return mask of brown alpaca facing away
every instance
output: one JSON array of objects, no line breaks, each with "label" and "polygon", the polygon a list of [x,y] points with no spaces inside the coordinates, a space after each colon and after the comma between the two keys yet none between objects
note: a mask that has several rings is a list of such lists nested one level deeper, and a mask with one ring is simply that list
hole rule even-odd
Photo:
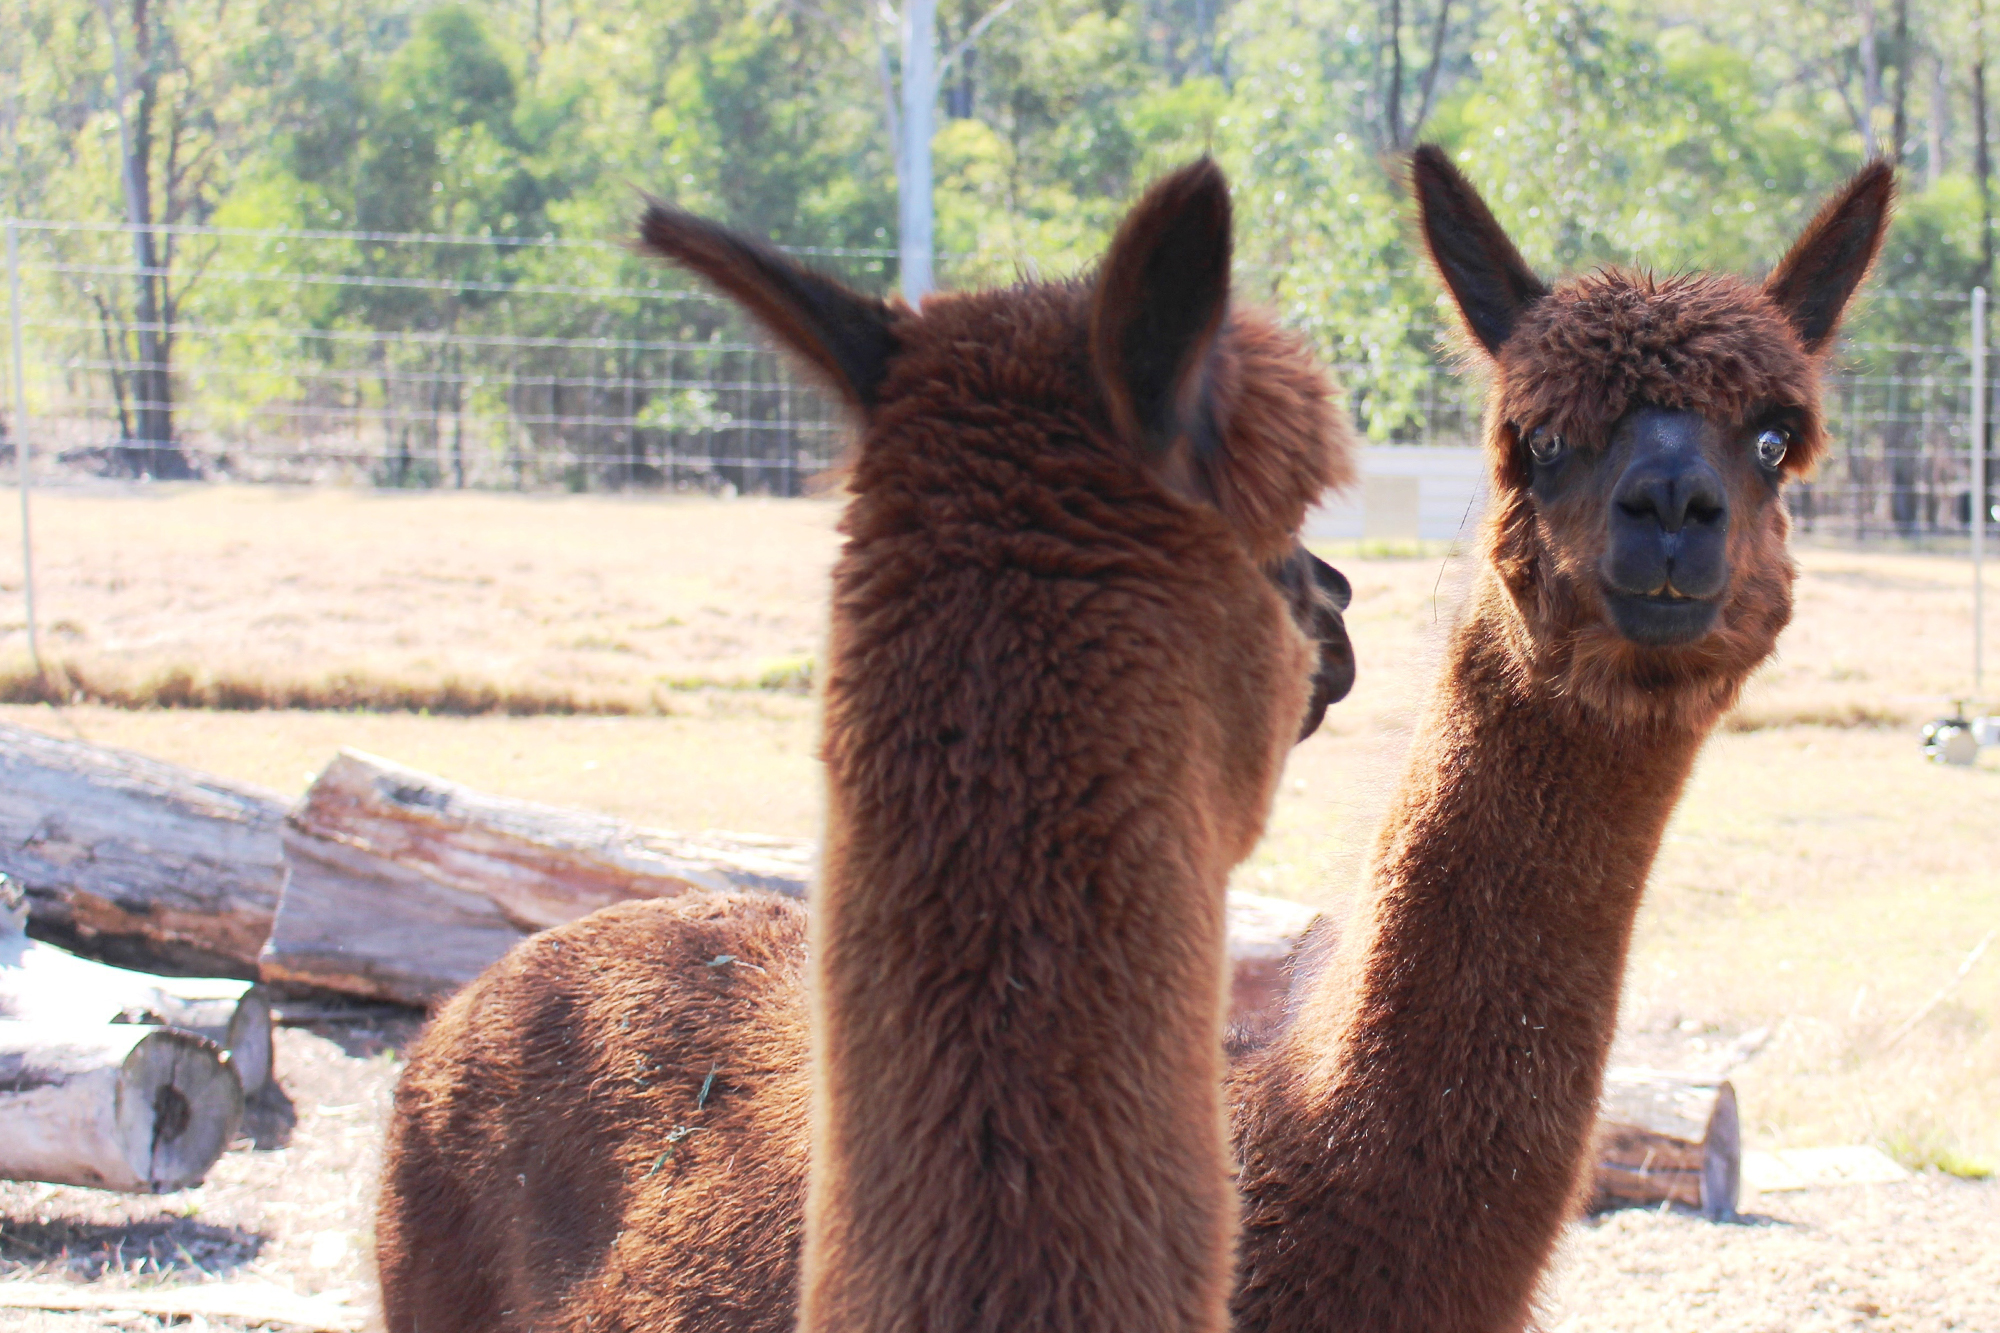
[{"label": "brown alpaca facing away", "polygon": [[1370,896],[1282,1036],[1232,1075],[1245,1227],[1234,1324],[1259,1333],[1486,1333],[1525,1327],[1541,1272],[1579,1193],[1635,910],[1665,825],[1702,742],[1789,619],[1792,576],[1781,487],[1824,451],[1818,384],[1840,314],[1881,244],[1894,187],[1889,169],[1871,165],[1825,208],[1762,287],[1714,274],[1660,279],[1613,269],[1546,288],[1526,267],[1477,194],[1435,147],[1417,153],[1412,176],[1428,247],[1492,376],[1485,422],[1494,493],[1481,569],[1373,856]]},{"label": "brown alpaca facing away", "polygon": [[622,905],[527,941],[449,1003],[411,1054],[390,1131],[377,1236],[390,1333],[507,1329],[678,1330],[1219,1330],[1226,1322],[1236,1220],[1222,1098],[1223,881],[1259,836],[1287,748],[1350,683],[1344,582],[1296,544],[1306,505],[1349,468],[1343,422],[1299,341],[1228,305],[1229,206],[1221,174],[1204,162],[1163,181],[1129,216],[1094,280],[927,299],[921,312],[855,295],[717,227],[657,206],[646,216],[645,243],[718,284],[841,392],[863,421],[835,578],[824,696],[827,832],[812,911],[749,897]]}]

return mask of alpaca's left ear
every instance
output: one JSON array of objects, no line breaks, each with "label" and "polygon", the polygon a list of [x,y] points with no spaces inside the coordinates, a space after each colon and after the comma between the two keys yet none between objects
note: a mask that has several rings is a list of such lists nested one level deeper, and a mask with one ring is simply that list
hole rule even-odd
[{"label": "alpaca's left ear", "polygon": [[1215,163],[1205,158],[1170,175],[1152,187],[1121,224],[1096,283],[1090,327],[1091,359],[1117,431],[1137,446],[1150,466],[1174,470],[1168,451],[1185,433],[1203,366],[1221,328],[1230,292],[1231,208],[1226,181]]},{"label": "alpaca's left ear", "polygon": [[741,305],[782,347],[805,360],[850,406],[865,414],[875,403],[877,391],[900,344],[893,327],[909,310],[855,291],[788,258],[772,246],[656,200],[650,200],[639,229],[639,247],[694,271]]},{"label": "alpaca's left ear", "polygon": [[1809,353],[1816,355],[1829,343],[1852,296],[1874,262],[1887,231],[1895,195],[1894,171],[1887,162],[1878,160],[1865,167],[1822,207],[1764,285],[1764,290],[1792,323]]}]

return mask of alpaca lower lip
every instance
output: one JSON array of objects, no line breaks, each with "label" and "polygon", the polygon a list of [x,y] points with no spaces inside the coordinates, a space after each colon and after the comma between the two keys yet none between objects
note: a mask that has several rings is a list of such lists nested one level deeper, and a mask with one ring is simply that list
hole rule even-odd
[{"label": "alpaca lower lip", "polygon": [[1636,594],[1606,588],[1605,595],[1613,626],[1628,640],[1648,646],[1669,646],[1690,643],[1706,635],[1714,624],[1719,608],[1716,599],[1691,597],[1676,593]]}]

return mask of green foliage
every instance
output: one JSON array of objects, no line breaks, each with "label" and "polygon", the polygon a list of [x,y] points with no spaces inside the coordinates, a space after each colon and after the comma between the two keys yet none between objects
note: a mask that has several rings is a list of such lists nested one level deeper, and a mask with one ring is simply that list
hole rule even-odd
[{"label": "green foliage", "polygon": [[[1440,372],[1451,325],[1408,229],[1397,151],[1416,136],[1441,141],[1475,177],[1533,265],[1551,275],[1607,262],[1765,270],[1811,209],[1891,127],[1887,103],[1860,106],[1862,35],[1849,5],[1789,0],[1752,12],[1723,0],[1689,0],[1670,15],[1628,0],[1504,0],[1452,7],[1440,29],[1436,0],[1375,0],[1017,0],[965,44],[1001,0],[940,0],[940,50],[948,55],[935,148],[940,273],[956,285],[1083,268],[1101,249],[1124,206],[1149,179],[1203,151],[1220,157],[1238,189],[1240,279],[1342,368],[1357,415],[1374,438],[1403,438],[1471,391]],[[852,281],[885,290],[894,280],[895,186],[887,88],[897,75],[897,33],[871,0],[506,0],[486,6],[355,0],[150,0],[161,35],[151,58],[162,79],[152,166],[173,187],[172,222],[598,241],[626,233],[638,187],[785,243],[850,252],[821,260]],[[713,305],[658,298],[660,274],[620,251],[273,239],[185,243],[173,255],[180,318],[239,329],[238,361],[255,360],[258,330],[495,331],[524,336],[715,338],[725,326]],[[17,119],[0,171],[6,209],[16,214],[111,222],[123,216],[110,47],[98,5],[24,0],[20,36],[0,66]],[[1877,287],[1957,294],[1982,276],[1979,192],[1968,174],[1967,16],[1916,0],[1910,43],[1877,45],[1886,89],[1898,71],[1911,88],[1906,199]],[[1962,341],[1964,302],[1894,297],[1865,302],[1853,327],[1857,358],[1894,359],[1893,347]],[[99,303],[110,339],[129,318],[129,295],[110,283],[36,277],[44,286]],[[585,282],[634,294],[584,304],[527,300],[509,287]],[[200,276],[307,271],[371,278],[347,287]],[[647,423],[703,420],[708,408],[664,390]],[[492,394],[439,363],[455,394]],[[255,392],[295,391],[277,371]],[[417,342],[398,353],[430,365]]]}]

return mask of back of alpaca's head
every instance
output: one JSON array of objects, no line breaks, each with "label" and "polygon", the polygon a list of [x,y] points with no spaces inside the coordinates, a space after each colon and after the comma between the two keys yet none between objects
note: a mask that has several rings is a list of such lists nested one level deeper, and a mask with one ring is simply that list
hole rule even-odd
[{"label": "back of alpaca's head", "polygon": [[1331,390],[1298,341],[1229,303],[1229,195],[1218,171],[1202,162],[1156,185],[1126,219],[1099,270],[1082,279],[928,298],[920,310],[855,295],[760,248],[658,208],[647,217],[647,241],[718,282],[841,393],[858,418],[823,679],[828,818],[813,920],[815,1143],[808,1211],[804,1326],[873,1329],[920,1308],[941,1328],[1220,1327],[1233,1222],[1220,1101],[1225,876],[1259,836],[1279,774],[1332,660],[1350,669],[1337,575],[1309,560],[1295,534],[1318,493],[1349,475],[1348,435]]},{"label": "back of alpaca's head", "polygon": [[[1220,565],[1250,562],[1284,590],[1293,619],[1317,642],[1322,697],[1344,693],[1352,668],[1343,624],[1345,584],[1304,552],[1296,537],[1307,509],[1326,489],[1353,479],[1352,441],[1334,392],[1300,338],[1230,301],[1230,207],[1222,174],[1205,160],[1157,184],[1127,217],[1100,268],[1085,278],[926,298],[920,310],[854,292],[758,243],[657,203],[645,215],[642,242],[716,283],[844,400],[861,426],[846,476],[854,497],[843,526],[850,539],[842,586],[855,593],[853,560],[875,542],[921,532],[945,546],[982,524],[998,525],[1024,541],[1058,530],[1104,554],[1182,554],[1154,570],[1160,593],[1197,585]],[[874,620],[837,593],[833,620],[839,644],[865,644]],[[1252,644],[1214,645],[1230,661]],[[1074,525],[1088,500],[1090,536]],[[911,602],[933,605],[941,591],[934,587]],[[904,592],[893,581],[879,591],[892,602]],[[1197,552],[1183,547],[1199,537],[1216,543]]]}]

